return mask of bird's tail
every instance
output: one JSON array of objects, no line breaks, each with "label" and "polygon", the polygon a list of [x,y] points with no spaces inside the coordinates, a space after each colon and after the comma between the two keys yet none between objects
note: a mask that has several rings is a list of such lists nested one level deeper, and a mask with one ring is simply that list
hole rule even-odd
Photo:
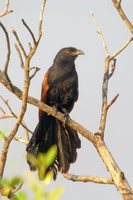
[{"label": "bird's tail", "polygon": [[67,125],[64,125],[62,122],[58,121],[57,122],[57,139],[58,151],[58,155],[59,171],[63,172],[61,173],[66,173],[69,169],[71,163],[75,162],[77,157],[77,148],[80,148],[81,144],[81,142],[76,131]]},{"label": "bird's tail", "polygon": [[29,165],[31,170],[36,170],[36,166],[35,168],[34,163],[31,162],[30,155],[34,155],[31,157],[37,157],[39,153],[46,153],[52,145],[56,144],[57,143],[56,140],[56,127],[57,127],[55,122],[55,118],[54,118],[51,116],[46,116],[42,118],[37,125],[29,142],[26,149],[27,153],[27,161]]},{"label": "bird's tail", "polygon": [[65,173],[69,170],[70,164],[76,161],[77,155],[77,148],[80,148],[81,144],[80,140],[78,136],[77,132],[67,125],[64,125],[63,123],[51,116],[47,116],[47,117],[42,119],[38,124],[28,144],[26,149],[27,153],[27,161],[29,165],[31,170],[36,170],[36,166],[30,160],[28,155],[31,154],[35,156],[36,158],[39,153],[46,153],[52,145],[56,144],[58,149],[57,156],[53,163],[51,165],[47,170],[46,172],[52,169],[54,178],[56,178],[56,175],[58,170],[63,173]]}]

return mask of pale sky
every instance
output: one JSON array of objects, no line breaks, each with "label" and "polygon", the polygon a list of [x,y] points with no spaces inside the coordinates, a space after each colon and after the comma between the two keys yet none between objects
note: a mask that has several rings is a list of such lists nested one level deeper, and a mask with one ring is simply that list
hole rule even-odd
[{"label": "pale sky", "polygon": [[[80,49],[84,51],[85,55],[76,59],[76,67],[79,78],[79,98],[70,116],[75,120],[84,126],[90,131],[97,132],[100,118],[101,102],[101,91],[104,65],[105,53],[99,37],[96,31],[95,26],[90,16],[90,12],[94,12],[103,31],[104,36],[110,53],[114,53],[131,37],[130,33],[116,11],[111,0],[66,0],[47,0],[44,16],[43,29],[43,36],[38,50],[32,61],[32,65],[42,68],[31,82],[30,95],[36,98],[40,99],[41,83],[45,72],[50,67],[57,52],[63,47],[72,46]],[[130,185],[133,187],[133,157],[131,153],[133,149],[133,102],[133,93],[130,89],[133,84],[133,76],[132,59],[133,45],[131,44],[117,59],[117,66],[114,76],[111,78],[109,86],[109,100],[119,92],[120,95],[116,103],[111,108],[108,113],[107,124],[105,134],[105,141],[114,158],[128,180]],[[12,81],[19,87],[23,88],[23,77],[18,56],[13,45],[15,41],[11,31],[12,26],[17,31],[26,49],[29,49],[27,44],[30,39],[29,35],[20,22],[23,17],[37,35],[39,13],[41,6],[41,0],[32,1],[32,0],[26,1],[11,1],[10,7],[15,12],[3,18],[2,21],[7,28],[11,39],[12,55],[9,72]],[[56,181],[52,183],[50,187],[64,186],[65,190],[60,200],[76,199],[77,200],[84,199],[120,200],[122,199],[114,186],[110,185],[102,185],[91,183],[75,183],[67,180],[59,174]],[[98,155],[92,144],[81,136],[82,143],[82,147],[78,152],[78,158],[76,163],[71,166],[70,172],[74,174],[104,176],[109,176],[104,165]],[[29,166],[26,162],[25,156],[26,154],[24,145],[14,141],[11,146],[5,172],[5,176],[13,176],[17,174],[21,175],[24,172],[29,170]],[[28,127],[32,130],[35,128],[38,118],[37,108],[29,105],[25,118]],[[0,95],[7,99],[17,113],[19,111],[20,101],[10,93],[8,93],[4,87],[0,85]],[[133,0],[123,0],[122,5],[129,19],[133,22]],[[3,65],[6,52],[5,43],[4,39],[0,39],[0,67]],[[10,128],[14,124],[9,120],[0,120],[0,129],[10,132]],[[19,134],[22,136],[24,130],[20,129]],[[0,30],[0,38],[4,38],[4,36]],[[3,6],[4,1],[1,1]],[[1,100],[0,105],[2,105]]]}]

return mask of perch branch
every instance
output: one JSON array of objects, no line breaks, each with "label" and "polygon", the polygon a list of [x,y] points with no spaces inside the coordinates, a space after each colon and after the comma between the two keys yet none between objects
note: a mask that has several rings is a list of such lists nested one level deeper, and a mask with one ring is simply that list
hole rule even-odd
[{"label": "perch branch", "polygon": [[112,178],[107,178],[92,176],[87,176],[75,175],[67,173],[62,175],[69,180],[76,182],[91,182],[101,184],[113,184],[113,182]]},{"label": "perch branch", "polygon": [[[63,114],[59,112],[57,112],[49,106],[32,97],[29,96],[27,100],[27,102],[39,108],[45,112],[49,113],[48,114],[53,116],[63,122],[64,122],[65,118]],[[89,140],[93,142],[94,138],[94,136],[91,132],[87,130],[83,127],[81,126],[76,122],[74,120],[68,119],[66,123],[67,124],[79,132],[81,132],[82,136],[87,138]],[[14,94],[21,100],[22,100],[22,91],[17,87],[13,85],[10,85],[8,80],[5,77],[1,71],[0,72],[0,82],[10,91]]]}]

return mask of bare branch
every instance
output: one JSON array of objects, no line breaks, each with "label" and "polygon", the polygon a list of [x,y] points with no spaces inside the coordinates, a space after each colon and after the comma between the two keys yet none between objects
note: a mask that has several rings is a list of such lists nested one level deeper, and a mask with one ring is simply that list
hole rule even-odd
[{"label": "bare branch", "polygon": [[18,44],[15,44],[16,52],[17,50],[20,61],[20,65],[22,69],[24,67],[24,63],[22,55],[20,50],[18,46],[16,45]]},{"label": "bare branch", "polygon": [[21,137],[15,137],[14,139],[19,142],[24,143],[26,146],[29,142],[29,140],[22,139]]},{"label": "bare branch", "polygon": [[34,46],[36,44],[36,40],[34,35],[32,31],[25,21],[26,20],[22,19],[22,22],[25,27],[26,27],[30,34],[33,40]]},{"label": "bare branch", "polygon": [[114,184],[112,178],[107,178],[92,176],[87,176],[75,175],[67,173],[62,175],[69,180],[76,182],[91,182],[101,184]]},{"label": "bare branch", "polygon": [[40,69],[41,68],[35,67],[31,69],[34,69],[34,73],[30,76],[30,80],[33,79],[36,74]]},{"label": "bare branch", "polygon": [[115,54],[111,56],[111,60],[117,57],[122,51],[126,49],[129,44],[133,41],[133,37],[132,37],[129,39],[128,40],[116,53],[113,53]]},{"label": "bare branch", "polygon": [[112,0],[113,3],[120,16],[128,28],[133,35],[133,25],[132,24],[124,12],[121,6],[121,0],[117,1],[119,0]]},{"label": "bare branch", "polygon": [[7,114],[6,113],[2,107],[0,105],[0,109],[3,114]]},{"label": "bare branch", "polygon": [[46,0],[43,0],[42,6],[40,14],[39,25],[39,32],[38,30],[39,34],[38,32],[38,39],[37,41],[38,43],[41,38],[42,34],[42,30],[43,16],[46,3]]},{"label": "bare branch", "polygon": [[111,107],[114,102],[115,104],[115,102],[119,96],[119,94],[118,94],[114,97],[113,98],[109,103],[108,102],[107,109]]},{"label": "bare branch", "polygon": [[25,66],[24,75],[24,92],[22,94],[22,106],[19,114],[16,120],[16,122],[13,129],[9,135],[6,139],[3,146],[1,155],[0,156],[0,177],[4,176],[3,175],[4,170],[7,156],[8,151],[9,147],[9,146],[11,142],[14,138],[22,121],[23,118],[26,111],[27,105],[27,100],[29,88],[30,83],[29,76],[29,70],[26,69],[30,67],[29,66]]},{"label": "bare branch", "polygon": [[2,17],[12,12],[13,12],[13,10],[9,10],[9,0],[6,0],[6,2],[5,6],[4,11],[0,13],[0,17]]},{"label": "bare branch", "polygon": [[[53,116],[63,122],[64,122],[65,118],[65,117],[62,113],[58,112],[57,112],[49,106],[30,96],[29,96],[27,100],[27,102],[39,108],[45,112],[49,113],[48,114]],[[94,138],[94,136],[92,132],[88,130],[81,126],[76,122],[74,120],[68,119],[66,123],[67,124],[73,128],[73,129],[78,131],[82,136],[87,138],[89,140],[93,142]],[[17,87],[13,85],[9,85],[7,78],[6,80],[2,72],[0,70],[0,82],[10,91],[14,94],[21,100],[22,100],[22,91]]]},{"label": "bare branch", "polygon": [[111,72],[109,74],[109,79],[112,77],[115,71],[116,67],[116,59],[115,58],[111,60]]},{"label": "bare branch", "polygon": [[9,38],[8,33],[5,27],[2,23],[1,21],[0,24],[0,25],[4,32],[6,37],[7,47],[7,56],[4,68],[3,72],[4,72],[7,77],[7,73],[9,64],[11,51],[10,46],[10,42]]},{"label": "bare branch", "polygon": [[[8,114],[4,113],[3,115],[0,115],[0,119],[12,118],[16,118],[16,120],[18,116],[14,113],[8,102],[8,100],[5,100],[1,95],[0,97],[2,100],[6,105],[11,113],[12,114]],[[22,121],[21,124],[25,131],[26,139],[28,142],[29,140],[29,133],[32,133],[32,131],[28,129],[24,121]]]},{"label": "bare branch", "polygon": [[102,44],[105,50],[106,56],[109,56],[109,52],[106,44],[105,41],[103,34],[100,27],[98,23],[95,15],[93,14],[95,13],[90,12],[92,13],[90,13],[93,20],[95,24],[97,31],[97,32],[99,35],[102,42]]},{"label": "bare branch", "polygon": [[27,58],[27,55],[23,46],[22,43],[21,43],[16,31],[13,29],[12,28],[12,32],[15,37],[18,44],[18,45],[22,51],[25,58]]},{"label": "bare branch", "polygon": [[[9,148],[9,146],[11,142],[15,136],[22,121],[27,108],[28,94],[30,83],[30,74],[29,76],[30,70],[30,62],[33,56],[36,51],[40,41],[42,33],[42,28],[43,14],[46,0],[42,2],[43,3],[40,16],[40,21],[39,25],[40,27],[39,32],[39,36],[38,40],[34,46],[35,47],[31,48],[29,53],[28,56],[27,56],[24,48],[18,36],[16,31],[13,28],[12,31],[15,37],[19,47],[21,50],[25,58],[25,64],[23,70],[24,68],[24,90],[25,91],[21,92],[22,106],[19,114],[17,117],[16,122],[12,131],[9,135],[5,141],[3,146],[1,155],[0,156],[0,177],[4,176],[3,175],[4,170],[6,161],[7,155]],[[0,75],[2,75],[5,83],[5,80],[8,80],[9,83],[9,81],[5,75],[5,74],[0,71]],[[12,85],[11,81],[8,85],[12,91],[13,88]],[[2,81],[3,83],[3,80],[0,79]]]}]

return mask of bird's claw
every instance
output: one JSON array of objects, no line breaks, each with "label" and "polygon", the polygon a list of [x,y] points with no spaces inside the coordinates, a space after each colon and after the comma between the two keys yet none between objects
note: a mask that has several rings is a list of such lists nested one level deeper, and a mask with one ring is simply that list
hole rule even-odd
[{"label": "bird's claw", "polygon": [[69,112],[65,109],[63,109],[64,114],[64,118],[63,125],[65,128],[65,125],[69,117]]}]

